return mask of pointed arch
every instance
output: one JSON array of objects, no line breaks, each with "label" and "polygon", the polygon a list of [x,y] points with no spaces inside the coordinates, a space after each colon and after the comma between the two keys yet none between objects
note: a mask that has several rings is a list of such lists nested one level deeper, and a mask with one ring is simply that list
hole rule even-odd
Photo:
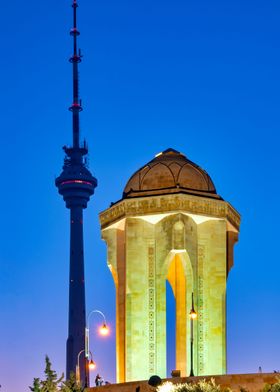
[{"label": "pointed arch", "polygon": [[177,251],[171,250],[167,258],[167,273],[166,278],[170,285],[171,286],[176,303],[176,369],[181,370],[181,375],[185,377],[187,370],[187,358],[188,326],[188,310],[190,306],[191,298],[191,294],[194,288],[193,272],[190,258],[186,250],[182,251]]}]

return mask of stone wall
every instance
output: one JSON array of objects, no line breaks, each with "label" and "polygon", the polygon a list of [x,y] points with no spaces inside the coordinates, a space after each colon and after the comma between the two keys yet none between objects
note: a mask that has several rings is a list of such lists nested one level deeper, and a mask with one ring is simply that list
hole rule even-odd
[{"label": "stone wall", "polygon": [[[263,373],[259,374],[239,374],[219,376],[211,376],[177,378],[167,379],[173,383],[196,382],[202,379],[211,380],[209,379],[214,378],[217,384],[221,385],[222,388],[231,388],[235,392],[239,392],[241,387],[245,389],[249,392],[260,392],[266,384],[272,384],[277,382],[277,377],[279,377],[279,374],[271,373]],[[155,388],[149,386],[147,381],[135,381],[137,382],[132,382],[108,385],[100,387],[89,388],[85,391],[90,392],[137,392],[151,392],[155,391]],[[140,389],[136,390],[138,386]]]}]

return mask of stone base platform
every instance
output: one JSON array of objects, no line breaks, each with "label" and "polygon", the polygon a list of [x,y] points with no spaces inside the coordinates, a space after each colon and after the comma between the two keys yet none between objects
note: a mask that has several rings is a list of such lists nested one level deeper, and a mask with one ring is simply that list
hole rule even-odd
[{"label": "stone base platform", "polygon": [[[234,392],[240,392],[240,389],[243,388],[249,392],[260,392],[266,384],[272,384],[277,382],[277,377],[280,377],[280,373],[259,373],[255,374],[240,374],[212,376],[188,377],[166,379],[163,381],[168,381],[175,383],[196,382],[202,379],[209,380],[212,378],[214,378],[217,384],[224,388],[230,387]],[[116,384],[112,384],[104,386],[98,387],[89,388],[85,391],[90,392],[150,392],[155,391],[155,388],[149,386],[147,381],[134,381],[136,382],[131,382]]]}]

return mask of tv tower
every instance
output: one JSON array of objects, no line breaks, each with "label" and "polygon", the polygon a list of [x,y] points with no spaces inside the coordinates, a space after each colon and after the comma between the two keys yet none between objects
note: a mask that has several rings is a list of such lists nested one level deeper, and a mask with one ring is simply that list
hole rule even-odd
[{"label": "tv tower", "polygon": [[[70,265],[69,288],[69,317],[67,347],[67,356],[66,375],[68,379],[71,372],[75,370],[79,353],[85,348],[85,337],[84,333],[86,324],[85,307],[85,289],[84,266],[83,227],[83,211],[87,206],[87,204],[97,185],[97,180],[92,175],[87,167],[86,157],[88,152],[87,143],[80,144],[80,134],[79,115],[82,110],[81,101],[79,97],[79,84],[78,65],[81,61],[81,52],[77,48],[77,38],[80,34],[77,28],[77,1],[73,0],[73,27],[70,32],[73,39],[73,54],[69,61],[72,63],[73,75],[73,102],[69,109],[72,113],[72,122],[73,144],[69,147],[64,146],[63,148],[66,154],[62,172],[58,178],[56,178],[55,183],[66,204],[66,207],[70,209]],[[81,380],[85,385],[87,377],[87,370],[85,366],[86,360],[83,352],[81,357],[80,372]]]}]

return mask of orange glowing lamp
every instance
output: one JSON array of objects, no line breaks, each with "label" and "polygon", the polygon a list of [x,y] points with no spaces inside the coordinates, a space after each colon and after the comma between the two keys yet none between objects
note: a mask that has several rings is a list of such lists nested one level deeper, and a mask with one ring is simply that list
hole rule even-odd
[{"label": "orange glowing lamp", "polygon": [[193,292],[192,294],[192,307],[189,314],[190,319],[193,320],[197,318],[197,313],[194,308],[194,301]]},{"label": "orange glowing lamp", "polygon": [[96,365],[94,361],[92,360],[91,359],[88,366],[89,368],[89,370],[94,370],[96,367]]},{"label": "orange glowing lamp", "polygon": [[100,335],[105,336],[107,336],[109,333],[109,329],[107,325],[106,324],[105,322],[100,328],[99,331]]},{"label": "orange glowing lamp", "polygon": [[195,310],[193,308],[190,312],[189,317],[193,320],[197,318],[197,314]]}]

